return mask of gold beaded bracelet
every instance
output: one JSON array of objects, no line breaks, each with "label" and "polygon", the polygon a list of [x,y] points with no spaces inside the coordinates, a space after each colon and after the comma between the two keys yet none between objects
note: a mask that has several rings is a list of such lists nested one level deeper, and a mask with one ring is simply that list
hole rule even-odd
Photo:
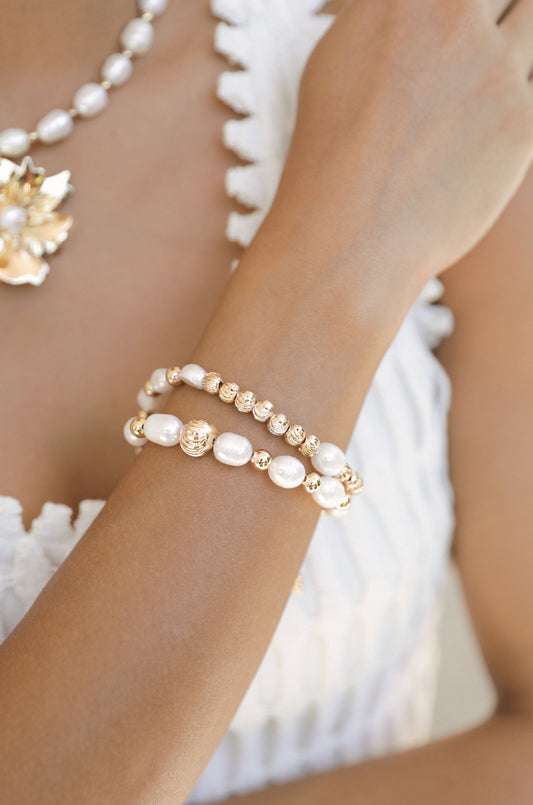
[{"label": "gold beaded bracelet", "polygon": [[[237,383],[224,381],[220,374],[207,371],[197,364],[187,364],[182,368],[175,366],[165,369],[156,369],[140,391],[137,400],[141,408],[138,419],[142,420],[155,406],[155,397],[179,385],[183,382],[197,389],[202,389],[212,395],[216,395],[227,404],[233,404],[240,413],[251,413],[257,421],[266,422],[268,430],[274,435],[284,436],[286,443],[298,449],[302,454],[310,459],[316,472],[307,475],[310,492],[317,492],[324,483],[323,479],[329,477],[334,478],[343,484],[345,495],[349,498],[363,491],[364,485],[363,477],[347,463],[343,451],[335,445],[327,442],[321,442],[317,436],[307,434],[301,425],[291,424],[285,414],[275,413],[273,404],[268,400],[258,400],[254,392],[250,390],[242,390]],[[349,503],[343,507],[343,512],[349,508]],[[268,455],[269,451],[257,451]],[[140,422],[132,427],[140,427]],[[325,489],[320,497],[324,497]]]}]

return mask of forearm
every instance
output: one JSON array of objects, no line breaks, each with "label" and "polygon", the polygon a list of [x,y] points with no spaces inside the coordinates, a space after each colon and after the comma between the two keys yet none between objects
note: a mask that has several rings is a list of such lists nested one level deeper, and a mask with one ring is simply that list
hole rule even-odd
[{"label": "forearm", "polygon": [[316,774],[281,785],[271,786],[263,790],[246,795],[231,798],[227,802],[236,805],[358,805],[459,805],[530,805],[533,797],[533,774],[531,768],[531,748],[533,741],[533,718],[513,715],[498,715],[479,727],[453,737],[379,759]]},{"label": "forearm", "polygon": [[[320,510],[301,490],[280,490],[252,468],[229,469],[208,458],[193,460],[177,449],[165,450],[148,443],[95,521],[0,651],[1,720],[0,743],[0,800],[25,802],[90,801],[121,803],[182,801],[193,786],[228,725],[267,648],[305,554]],[[365,266],[352,259],[350,283],[334,246],[318,267],[310,233],[307,241],[294,245],[269,237],[257,241],[247,253],[193,359],[273,400],[293,420],[325,438],[346,444],[373,373],[408,308],[410,295],[366,275]],[[197,390],[184,387],[176,391],[168,406],[185,420],[200,416],[224,428],[249,434],[255,446],[270,446],[263,427]],[[186,362],[192,356],[180,355],[176,344],[176,358]],[[276,453],[286,451],[272,438]]]}]

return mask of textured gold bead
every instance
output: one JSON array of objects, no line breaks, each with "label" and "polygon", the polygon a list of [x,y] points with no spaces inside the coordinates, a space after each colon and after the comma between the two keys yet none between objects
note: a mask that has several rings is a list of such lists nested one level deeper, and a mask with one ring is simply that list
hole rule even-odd
[{"label": "textured gold bead", "polygon": [[249,390],[244,391],[239,391],[235,398],[235,405],[237,409],[241,412],[246,413],[252,411],[256,402],[256,397],[254,393]]},{"label": "textured gold bead", "polygon": [[238,384],[231,382],[224,382],[220,387],[218,394],[221,400],[226,403],[229,404],[233,403],[239,390]]},{"label": "textured gold bead", "polygon": [[320,440],[315,435],[310,435],[305,438],[304,442],[300,445],[299,449],[301,453],[305,456],[309,457],[315,455],[318,451],[320,447]]},{"label": "textured gold bead", "polygon": [[351,498],[347,495],[342,502],[332,509],[328,509],[327,512],[330,516],[335,517],[341,517],[345,515],[348,511],[351,505]]},{"label": "textured gold bead", "polygon": [[150,381],[151,380],[147,380],[144,385],[144,388],[143,386],[145,392],[148,396],[153,397],[158,396],[159,393],[154,389]]},{"label": "textured gold bead", "polygon": [[166,373],[166,379],[168,383],[172,386],[177,386],[181,384],[180,371],[180,367],[175,366],[167,368]]},{"label": "textured gold bead", "polygon": [[315,472],[311,472],[305,476],[305,478],[302,484],[308,493],[312,493],[317,491],[321,485],[321,476]]},{"label": "textured gold bead", "polygon": [[188,455],[194,457],[202,456],[211,449],[217,435],[217,431],[205,421],[201,420],[192,420],[184,426],[180,440],[180,445],[183,451]]},{"label": "textured gold bead", "polygon": [[353,471],[350,479],[344,482],[345,489],[348,495],[353,495],[358,494],[363,491],[364,487],[364,481],[357,471]]},{"label": "textured gold bead", "polygon": [[341,472],[334,477],[338,478],[343,484],[351,479],[353,473],[353,470],[350,465],[346,464]]},{"label": "textured gold bead", "polygon": [[133,435],[140,438],[144,438],[144,425],[146,421],[146,417],[136,416],[130,424],[130,430]]},{"label": "textured gold bead", "polygon": [[289,421],[286,415],[282,414],[274,414],[268,421],[267,427],[270,432],[275,435],[281,435],[285,434],[289,427]]},{"label": "textured gold bead", "polygon": [[269,420],[273,413],[274,408],[272,402],[266,400],[256,402],[253,408],[253,415],[256,420],[262,422]]},{"label": "textured gold bead", "polygon": [[293,446],[297,446],[303,443],[306,437],[305,431],[302,426],[298,425],[291,425],[287,431],[285,435],[285,440],[289,445]]},{"label": "textured gold bead", "polygon": [[218,394],[221,385],[223,381],[222,377],[218,373],[214,372],[208,372],[204,378],[202,384],[203,389],[210,394]]},{"label": "textured gold bead", "polygon": [[253,453],[250,461],[253,466],[260,470],[267,470],[272,458],[271,454],[267,450],[263,449],[259,449]]}]

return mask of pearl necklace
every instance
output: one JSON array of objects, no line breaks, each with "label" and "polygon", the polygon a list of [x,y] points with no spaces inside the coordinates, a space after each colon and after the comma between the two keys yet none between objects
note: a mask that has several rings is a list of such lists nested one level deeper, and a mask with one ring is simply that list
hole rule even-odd
[{"label": "pearl necklace", "polygon": [[[154,40],[153,20],[165,11],[169,0],[137,0],[138,14],[126,24],[119,37],[121,49],[107,58],[101,69],[101,81],[87,83],[76,91],[70,109],[52,109],[40,120],[33,131],[29,132],[21,128],[8,128],[0,133],[0,281],[14,285],[25,284],[40,285],[50,269],[44,258],[55,252],[66,239],[73,222],[72,216],[57,213],[56,209],[74,189],[69,183],[70,172],[65,170],[56,175],[45,178],[45,170],[34,166],[28,152],[35,143],[51,145],[64,140],[73,132],[75,120],[95,117],[107,107],[111,90],[122,85],[130,78],[133,69],[132,60],[147,53]],[[24,157],[20,165],[10,161],[12,157]]]}]

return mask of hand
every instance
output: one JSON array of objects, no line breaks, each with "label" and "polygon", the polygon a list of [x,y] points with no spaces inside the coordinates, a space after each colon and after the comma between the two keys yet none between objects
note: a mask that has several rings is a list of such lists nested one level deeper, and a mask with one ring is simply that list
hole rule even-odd
[{"label": "hand", "polygon": [[294,234],[303,219],[314,233],[318,252],[334,232],[340,256],[348,266],[363,244],[383,272],[388,269],[424,280],[450,266],[474,246],[496,220],[523,180],[533,157],[533,86],[529,79],[533,66],[533,0],[520,0],[501,18],[511,0],[359,0],[347,4],[311,56],[302,77],[297,124],[272,216]]}]

